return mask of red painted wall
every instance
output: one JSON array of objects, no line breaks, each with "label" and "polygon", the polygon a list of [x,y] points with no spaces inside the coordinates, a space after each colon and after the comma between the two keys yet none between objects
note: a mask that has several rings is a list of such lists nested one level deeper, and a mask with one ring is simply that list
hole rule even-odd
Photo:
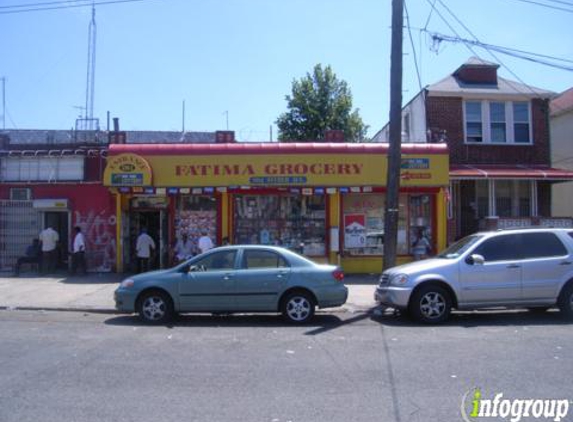
[{"label": "red painted wall", "polygon": [[111,271],[115,269],[116,249],[116,220],[114,199],[108,189],[99,184],[60,184],[0,184],[0,199],[9,199],[10,188],[14,187],[23,188],[30,188],[32,192],[32,199],[67,199],[71,218],[70,234],[68,241],[71,249],[74,235],[73,228],[80,225],[86,240],[86,255],[88,271]]}]

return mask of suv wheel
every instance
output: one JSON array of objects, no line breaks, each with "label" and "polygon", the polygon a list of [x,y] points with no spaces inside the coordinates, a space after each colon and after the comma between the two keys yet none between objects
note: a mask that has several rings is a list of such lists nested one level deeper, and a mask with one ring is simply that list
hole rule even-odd
[{"label": "suv wheel", "polygon": [[411,299],[409,309],[412,316],[416,319],[422,322],[431,324],[440,323],[448,319],[451,313],[452,301],[450,294],[446,289],[436,285],[423,286],[415,292]]},{"label": "suv wheel", "polygon": [[569,318],[573,318],[573,283],[571,283],[563,289],[559,297],[558,302],[558,306],[561,312],[565,317]]}]

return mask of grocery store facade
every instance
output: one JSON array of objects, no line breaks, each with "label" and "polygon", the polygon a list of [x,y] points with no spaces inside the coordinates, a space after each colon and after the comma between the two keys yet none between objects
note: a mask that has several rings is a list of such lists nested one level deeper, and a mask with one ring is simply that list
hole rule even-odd
[{"label": "grocery store facade", "polygon": [[[172,264],[174,243],[186,232],[194,244],[204,232],[218,245],[228,242],[232,244],[267,244],[284,246],[297,251],[316,261],[337,264],[350,273],[378,272],[382,269],[384,216],[388,144],[305,143],[223,144],[111,144],[103,182],[115,197],[116,235],[117,250],[116,265],[119,272],[133,269],[135,240],[142,227],[146,227],[159,246],[154,267],[164,269]],[[401,179],[398,242],[398,262],[406,262],[412,259],[411,248],[412,239],[421,231],[429,239],[434,252],[445,246],[448,175],[448,150],[444,144],[409,144],[402,146]]]}]

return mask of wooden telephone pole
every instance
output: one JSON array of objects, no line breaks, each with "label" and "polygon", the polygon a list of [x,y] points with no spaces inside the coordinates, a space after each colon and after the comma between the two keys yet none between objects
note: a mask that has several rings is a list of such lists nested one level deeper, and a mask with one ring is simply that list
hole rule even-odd
[{"label": "wooden telephone pole", "polygon": [[393,267],[396,263],[399,210],[399,199],[401,152],[401,126],[402,92],[402,45],[403,23],[403,0],[392,0],[392,30],[391,53],[390,98],[390,111],[389,142],[387,176],[387,185],[384,227],[384,251],[383,270]]}]

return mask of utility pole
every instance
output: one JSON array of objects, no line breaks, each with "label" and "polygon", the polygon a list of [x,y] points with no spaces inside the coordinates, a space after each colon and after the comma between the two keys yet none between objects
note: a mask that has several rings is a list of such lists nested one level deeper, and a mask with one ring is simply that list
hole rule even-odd
[{"label": "utility pole", "polygon": [[387,176],[387,185],[384,230],[384,248],[383,271],[396,265],[399,206],[400,170],[401,164],[401,119],[402,97],[402,46],[403,24],[403,0],[392,0],[392,29],[391,52],[390,99],[390,113],[389,142]]}]

